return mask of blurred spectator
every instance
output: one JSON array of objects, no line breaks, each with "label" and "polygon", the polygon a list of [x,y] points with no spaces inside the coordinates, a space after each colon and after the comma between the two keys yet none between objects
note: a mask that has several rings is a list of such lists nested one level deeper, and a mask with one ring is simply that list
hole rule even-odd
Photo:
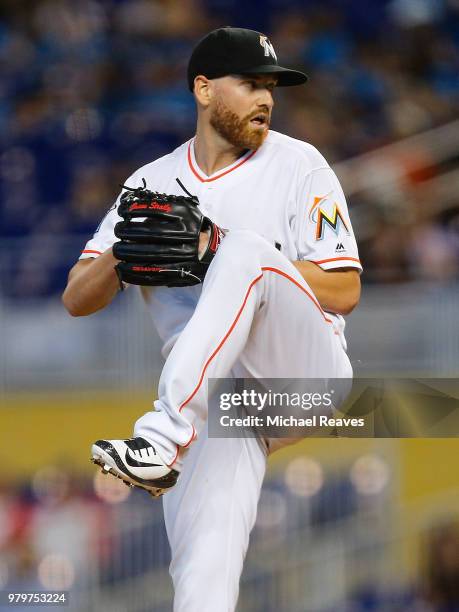
[{"label": "blurred spectator", "polygon": [[424,550],[426,582],[425,597],[435,612],[456,612],[459,608],[459,525],[455,523],[450,523],[435,529],[428,535]]},{"label": "blurred spectator", "polygon": [[[311,74],[308,86],[290,92],[278,91],[273,127],[316,145],[332,163],[353,156],[447,122],[458,116],[459,80],[459,10],[453,0],[387,0],[364,3],[335,0],[326,6],[317,0],[274,0],[250,3],[228,0],[134,0],[86,0],[76,3],[66,0],[39,0],[33,4],[9,0],[0,7],[0,204],[2,294],[12,298],[49,296],[62,291],[67,270],[117,194],[118,186],[136,167],[166,153],[194,134],[194,103],[185,83],[185,69],[194,41],[210,29],[226,23],[268,31],[281,58]],[[387,282],[425,278],[436,280],[457,277],[457,264],[447,264],[457,256],[457,235],[434,216],[410,228],[407,240],[405,225],[384,212],[385,230],[380,242],[364,243],[362,254],[368,282]],[[380,205],[374,195],[365,205],[377,209]],[[409,213],[415,219],[417,203],[412,200]],[[398,196],[399,206],[407,196],[402,188]],[[62,236],[64,246],[50,237]]]}]

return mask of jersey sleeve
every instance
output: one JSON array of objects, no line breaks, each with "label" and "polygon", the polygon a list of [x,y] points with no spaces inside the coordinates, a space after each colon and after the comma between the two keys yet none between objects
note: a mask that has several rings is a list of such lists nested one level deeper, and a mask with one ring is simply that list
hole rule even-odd
[{"label": "jersey sleeve", "polygon": [[[79,259],[96,258],[112,246],[118,240],[114,233],[114,228],[117,222],[122,220],[117,211],[120,201],[121,191],[116,200],[100,222],[91,239],[86,244],[79,258]],[[126,182],[128,186],[134,188],[140,186],[140,182],[137,178],[135,173]]]},{"label": "jersey sleeve", "polygon": [[298,259],[312,261],[325,270],[346,267],[350,267],[362,271],[362,266],[359,258],[357,245],[351,223],[345,197],[340,184],[335,174],[330,167],[323,167],[310,172],[301,186],[298,194],[296,222],[296,236]]}]

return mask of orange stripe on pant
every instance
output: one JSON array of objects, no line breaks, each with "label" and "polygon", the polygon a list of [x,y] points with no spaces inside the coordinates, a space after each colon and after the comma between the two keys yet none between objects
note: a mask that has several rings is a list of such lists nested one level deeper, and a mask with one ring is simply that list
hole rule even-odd
[{"label": "orange stripe on pant", "polygon": [[[296,286],[309,298],[320,312],[325,322],[332,324],[332,321],[325,314],[315,297],[297,281],[286,273],[276,268],[268,267],[261,267],[262,273],[251,282],[248,288],[242,304],[235,318],[228,331],[217,347],[213,352],[206,362],[202,370],[198,383],[193,391],[190,395],[179,407],[179,413],[190,402],[199,390],[205,375],[206,370],[214,358],[219,352],[234,329],[244,309],[252,289],[258,281],[262,280],[264,272],[272,272],[281,276],[292,282]],[[193,432],[190,440],[182,448],[188,447],[195,438],[196,433],[193,425]],[[169,467],[173,465],[177,458],[180,448],[177,444],[177,450],[173,460],[168,466]]]}]

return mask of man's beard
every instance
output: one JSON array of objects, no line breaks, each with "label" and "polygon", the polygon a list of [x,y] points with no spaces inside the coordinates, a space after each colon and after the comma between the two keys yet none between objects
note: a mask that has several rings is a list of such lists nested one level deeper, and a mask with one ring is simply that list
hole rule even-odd
[{"label": "man's beard", "polygon": [[256,150],[262,145],[268,133],[268,130],[255,129],[250,125],[250,120],[253,116],[253,113],[245,117],[241,118],[227,107],[221,99],[217,99],[210,118],[210,123],[217,133],[235,147],[243,149],[247,149]]}]

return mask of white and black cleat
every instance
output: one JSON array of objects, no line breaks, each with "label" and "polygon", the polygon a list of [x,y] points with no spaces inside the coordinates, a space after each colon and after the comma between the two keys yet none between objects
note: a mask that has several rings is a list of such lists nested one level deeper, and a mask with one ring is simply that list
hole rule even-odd
[{"label": "white and black cleat", "polygon": [[155,497],[159,497],[176,484],[179,474],[176,470],[169,468],[162,459],[153,445],[141,437],[122,440],[98,440],[92,446],[91,453],[93,462],[101,467],[102,473],[110,473],[119,478],[127,485],[131,487],[135,486],[145,490]]}]

